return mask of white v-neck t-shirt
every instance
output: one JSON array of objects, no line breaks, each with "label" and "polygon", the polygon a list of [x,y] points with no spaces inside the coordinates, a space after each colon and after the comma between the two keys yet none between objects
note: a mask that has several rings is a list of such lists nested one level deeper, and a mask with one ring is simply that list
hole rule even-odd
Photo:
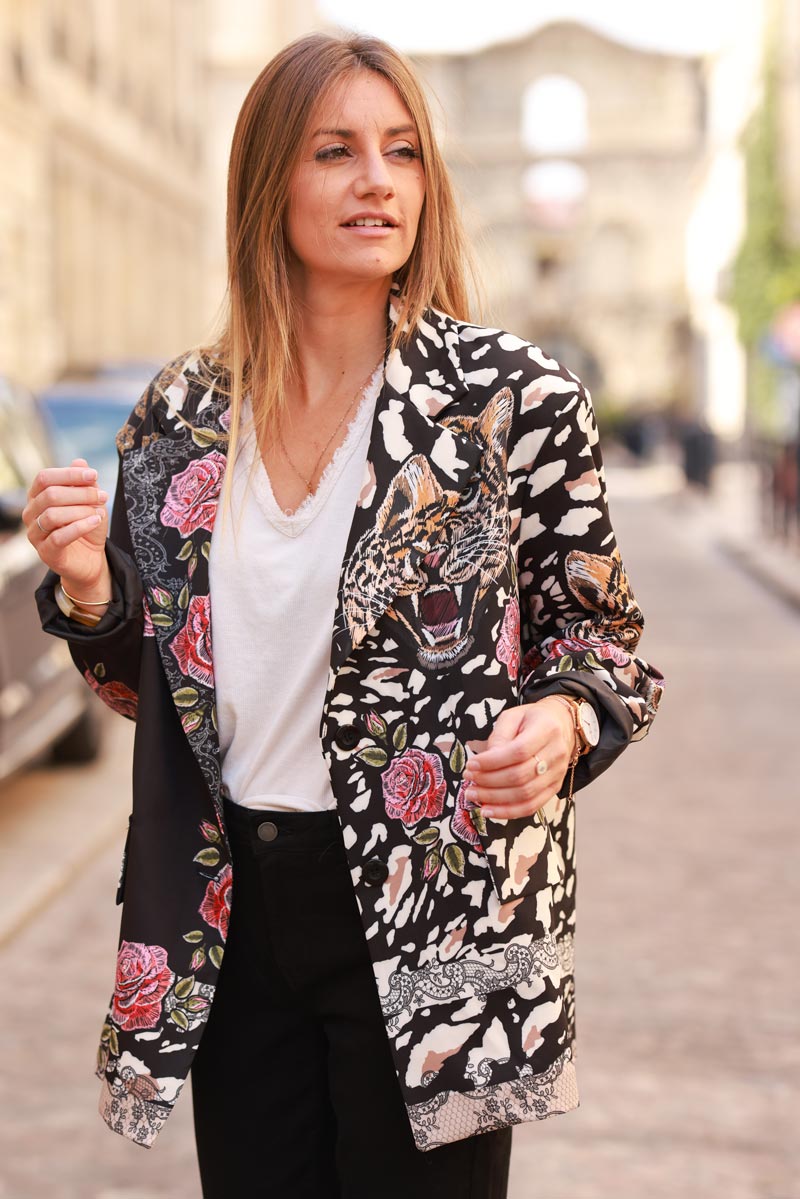
[{"label": "white v-neck t-shirt", "polygon": [[233,469],[231,509],[217,514],[209,559],[214,671],[223,781],[233,801],[248,807],[266,810],[318,811],[336,807],[319,733],[327,680],[340,572],[354,510],[362,485],[373,414],[382,379],[380,366],[372,377],[344,438],[325,470],[316,490],[290,515],[278,506],[256,444],[249,403],[243,406],[242,436]]}]

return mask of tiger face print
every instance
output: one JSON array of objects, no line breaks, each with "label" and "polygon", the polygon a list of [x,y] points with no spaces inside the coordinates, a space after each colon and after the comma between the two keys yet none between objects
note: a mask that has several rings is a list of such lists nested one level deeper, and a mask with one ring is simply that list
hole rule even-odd
[{"label": "tiger face print", "polygon": [[415,647],[419,665],[429,671],[452,667],[464,658],[472,646],[482,603],[494,582],[508,565],[508,509],[505,482],[506,446],[513,408],[512,392],[506,387],[495,395],[478,416],[451,416],[440,423],[480,444],[483,451],[477,471],[464,491],[443,490],[426,458],[416,455],[408,459],[392,481],[372,528],[354,553],[355,573],[345,581],[345,610],[350,623],[369,623],[369,613],[365,611],[365,598],[371,595],[377,611],[385,611]]}]

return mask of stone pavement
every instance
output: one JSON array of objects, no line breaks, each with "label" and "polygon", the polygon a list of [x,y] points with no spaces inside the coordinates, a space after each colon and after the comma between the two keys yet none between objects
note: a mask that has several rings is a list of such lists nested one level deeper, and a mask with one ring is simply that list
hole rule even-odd
[{"label": "stone pavement", "polygon": [[[612,769],[579,795],[578,1009],[580,1110],[516,1130],[510,1199],[800,1199],[800,1168],[796,1114],[800,1109],[800,1020],[796,998],[796,914],[800,897],[797,739],[791,736],[800,648],[800,616],[758,584],[719,548],[714,530],[693,502],[632,468],[609,469],[611,508],[620,546],[648,624],[640,650],[668,675],[668,691],[651,737],[629,748]],[[4,1064],[0,1086],[0,1199],[200,1199],[186,1093],[154,1149],[145,1151],[109,1133],[95,1113],[97,1084],[92,1075],[95,1042],[113,980],[118,914],[113,902],[122,836],[119,843],[79,862],[57,893],[9,938],[0,954],[0,1050]],[[41,834],[61,825],[65,848],[75,840],[72,800],[62,791],[62,809],[53,808]]]}]

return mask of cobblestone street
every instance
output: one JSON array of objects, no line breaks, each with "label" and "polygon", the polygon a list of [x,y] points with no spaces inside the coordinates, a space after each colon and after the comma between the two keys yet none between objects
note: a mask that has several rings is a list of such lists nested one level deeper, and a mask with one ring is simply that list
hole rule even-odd
[{"label": "cobblestone street", "polygon": [[[796,922],[800,896],[798,861],[798,738],[791,733],[800,660],[800,617],[714,548],[704,526],[676,496],[647,497],[626,484],[636,473],[609,469],[611,511],[625,563],[648,622],[640,651],[668,677],[663,707],[650,738],[629,748],[611,770],[579,796],[579,890],[577,956],[580,1110],[515,1132],[510,1199],[800,1199],[797,1113],[800,1109],[800,1020],[796,995]],[[95,812],[120,809],[119,838],[103,833],[94,856],[74,856],[75,867],[33,915],[8,936],[1,952],[0,1045],[3,1059],[0,1136],[0,1199],[199,1199],[188,1088],[154,1149],[145,1151],[109,1133],[96,1113],[95,1046],[111,987],[119,913],[114,900],[125,813],[128,740],[111,739],[112,761],[85,781],[98,806],[89,808],[75,772],[51,772],[52,794],[43,797],[43,771],[16,781],[2,800],[5,857],[16,842],[10,800],[48,806],[39,832],[46,855],[59,853],[59,821],[65,846],[79,844]],[[14,870],[37,863],[29,830]]]}]

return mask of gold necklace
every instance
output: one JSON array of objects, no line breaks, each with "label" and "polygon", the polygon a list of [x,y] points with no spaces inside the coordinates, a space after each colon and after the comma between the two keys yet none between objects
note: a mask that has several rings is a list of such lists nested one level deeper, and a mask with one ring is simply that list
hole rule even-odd
[{"label": "gold necklace", "polygon": [[377,369],[377,364],[369,373],[355,394],[348,407],[322,449],[313,467],[310,478],[306,479],[292,460],[285,445],[280,428],[277,431],[278,440],[285,459],[293,471],[306,487],[308,495],[313,494],[313,480],[320,463],[331,442],[339,430],[358,399],[363,393]]}]

